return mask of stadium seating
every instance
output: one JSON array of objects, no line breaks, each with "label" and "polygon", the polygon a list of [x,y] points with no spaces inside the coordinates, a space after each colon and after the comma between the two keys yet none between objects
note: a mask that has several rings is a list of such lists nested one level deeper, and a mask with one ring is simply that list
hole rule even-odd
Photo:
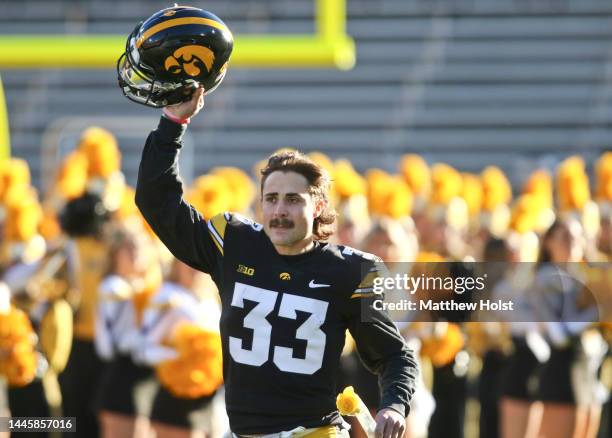
[{"label": "stadium seating", "polygon": [[[570,153],[581,153],[588,162],[612,144],[612,3],[606,0],[522,1],[349,0],[348,31],[357,42],[357,65],[353,71],[315,70],[230,69],[226,83],[207,100],[207,112],[192,123],[187,140],[192,146],[183,167],[188,178],[216,165],[233,164],[249,169],[254,162],[281,146],[296,146],[306,151],[321,149],[333,157],[348,156],[358,169],[375,166],[394,170],[399,152],[420,152],[430,161],[445,161],[461,169],[475,171],[492,162],[505,169],[514,183],[538,164],[550,164]],[[52,171],[56,159],[70,149],[81,129],[96,123],[117,133],[124,155],[123,167],[130,183],[135,181],[140,150],[147,132],[155,126],[158,112],[128,102],[116,86],[116,72],[109,70],[0,70],[5,85],[11,126],[13,154],[28,159],[37,185]],[[129,33],[137,22],[164,6],[168,2],[91,0],[77,5],[67,0],[4,0],[0,20],[0,33]],[[314,0],[224,1],[190,2],[207,8],[221,16],[235,33],[312,33]]]}]

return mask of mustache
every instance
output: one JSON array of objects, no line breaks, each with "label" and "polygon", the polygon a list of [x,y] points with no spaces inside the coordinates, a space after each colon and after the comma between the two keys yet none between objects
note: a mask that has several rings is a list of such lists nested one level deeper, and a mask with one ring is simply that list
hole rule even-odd
[{"label": "mustache", "polygon": [[273,228],[277,227],[286,228],[292,228],[294,225],[293,221],[290,220],[285,218],[275,218],[270,221],[270,227]]}]

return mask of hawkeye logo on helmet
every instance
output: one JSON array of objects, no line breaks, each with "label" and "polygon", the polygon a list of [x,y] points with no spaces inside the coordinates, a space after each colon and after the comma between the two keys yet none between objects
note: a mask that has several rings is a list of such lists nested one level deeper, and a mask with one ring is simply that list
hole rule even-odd
[{"label": "hawkeye logo on helmet", "polygon": [[214,63],[215,59],[214,53],[209,49],[207,47],[195,45],[189,45],[177,49],[172,55],[167,57],[164,63],[166,71],[177,75],[184,71],[188,76],[197,77],[201,72],[201,67],[205,67],[207,71],[210,71]]}]

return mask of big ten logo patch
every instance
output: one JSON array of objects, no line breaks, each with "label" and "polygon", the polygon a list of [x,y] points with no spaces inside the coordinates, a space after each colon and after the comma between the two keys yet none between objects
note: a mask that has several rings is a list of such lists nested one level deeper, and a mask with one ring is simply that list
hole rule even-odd
[{"label": "big ten logo patch", "polygon": [[248,267],[242,264],[239,264],[237,270],[237,272],[250,276],[253,276],[256,269]]}]

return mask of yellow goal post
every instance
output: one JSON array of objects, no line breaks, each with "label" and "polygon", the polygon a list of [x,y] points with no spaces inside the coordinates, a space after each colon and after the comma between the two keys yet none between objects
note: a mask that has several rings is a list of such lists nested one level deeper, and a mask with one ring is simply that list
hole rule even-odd
[{"label": "yellow goal post", "polygon": [[[346,0],[315,0],[315,34],[285,34],[271,35],[259,34],[235,35],[235,46],[231,61],[231,67],[299,68],[312,67],[329,67],[344,70],[351,69],[355,63],[355,45],[353,39],[346,34]],[[67,35],[0,35],[0,69],[15,68],[105,68],[114,66],[119,56],[123,52],[127,35],[95,34],[71,34]]]}]

